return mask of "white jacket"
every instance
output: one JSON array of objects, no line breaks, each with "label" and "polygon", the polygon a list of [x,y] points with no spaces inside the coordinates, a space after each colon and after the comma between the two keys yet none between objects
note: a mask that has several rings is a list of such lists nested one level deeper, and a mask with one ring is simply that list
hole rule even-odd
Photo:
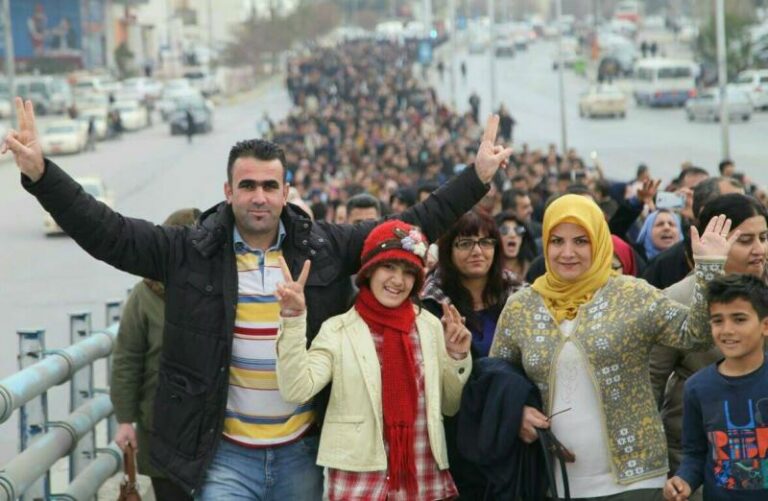
[{"label": "white jacket", "polygon": [[[332,381],[331,395],[321,432],[317,464],[346,471],[381,471],[387,468],[383,428],[381,370],[374,342],[367,325],[354,308],[347,312],[325,321],[308,351],[306,347],[306,316],[282,319],[277,341],[277,379],[281,395],[287,401],[298,404],[309,400]],[[423,308],[416,316],[416,324],[421,342],[430,446],[439,468],[446,469],[448,465],[442,414],[452,415],[458,412],[462,389],[471,371],[471,356],[457,362],[446,353],[441,321]]]}]

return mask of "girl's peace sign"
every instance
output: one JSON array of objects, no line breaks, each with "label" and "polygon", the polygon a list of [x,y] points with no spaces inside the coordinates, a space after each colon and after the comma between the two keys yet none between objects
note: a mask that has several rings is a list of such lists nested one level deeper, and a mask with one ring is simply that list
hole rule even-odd
[{"label": "girl's peace sign", "polygon": [[304,290],[311,266],[310,260],[305,261],[297,281],[293,280],[291,273],[283,257],[280,255],[279,260],[283,276],[283,282],[278,283],[275,293],[280,306],[280,315],[283,317],[291,317],[298,316],[304,313],[306,306]]}]

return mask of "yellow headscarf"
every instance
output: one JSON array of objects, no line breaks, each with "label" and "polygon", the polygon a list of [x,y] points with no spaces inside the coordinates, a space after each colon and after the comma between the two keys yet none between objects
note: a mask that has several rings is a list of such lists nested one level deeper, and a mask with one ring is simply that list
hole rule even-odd
[{"label": "yellow headscarf", "polygon": [[[566,319],[575,319],[579,306],[589,301],[594,293],[606,283],[611,275],[615,274],[612,269],[613,244],[608,226],[603,213],[593,201],[585,196],[569,194],[562,196],[553,202],[546,210],[543,222],[542,239],[547,272],[535,281],[532,288],[542,296],[546,305],[558,323]],[[552,271],[547,254],[551,230],[561,223],[572,223],[581,226],[586,232],[591,243],[592,261],[590,268],[574,282],[565,281]]]}]

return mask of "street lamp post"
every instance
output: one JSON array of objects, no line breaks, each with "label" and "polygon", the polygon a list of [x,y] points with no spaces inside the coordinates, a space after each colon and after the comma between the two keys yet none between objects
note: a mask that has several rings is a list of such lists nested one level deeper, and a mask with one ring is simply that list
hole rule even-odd
[{"label": "street lamp post", "polygon": [[454,110],[457,110],[456,81],[455,74],[455,57],[457,49],[456,39],[457,35],[456,19],[456,9],[455,0],[448,0],[449,18],[451,24],[450,41],[450,56],[448,60],[449,79],[450,87],[451,103]]},{"label": "street lamp post", "polygon": [[11,111],[10,115],[12,127],[15,129],[17,126],[17,118],[14,111],[15,107],[14,99],[16,94],[15,87],[15,53],[11,25],[10,4],[10,0],[3,0],[2,13],[5,53],[5,71],[7,79],[9,99],[11,103]]},{"label": "street lamp post", "polygon": [[562,0],[556,0],[556,12],[558,44],[557,58],[558,72],[559,102],[560,106],[561,138],[561,149],[564,157],[567,153],[568,144],[567,140],[566,109],[564,85],[564,70],[562,32],[563,28],[562,19]]},{"label": "street lamp post", "polygon": [[495,0],[487,0],[487,7],[489,19],[489,35],[490,39],[489,56],[489,75],[490,97],[490,112],[493,113],[496,105],[496,71],[495,50],[496,45],[495,26]]},{"label": "street lamp post", "polygon": [[718,75],[720,102],[721,145],[722,159],[730,158],[729,116],[729,110],[727,92],[727,63],[724,0],[717,0],[716,5],[716,26]]}]

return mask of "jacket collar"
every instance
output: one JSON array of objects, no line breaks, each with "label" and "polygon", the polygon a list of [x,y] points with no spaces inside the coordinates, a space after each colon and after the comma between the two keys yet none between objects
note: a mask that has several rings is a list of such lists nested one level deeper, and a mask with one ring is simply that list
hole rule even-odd
[{"label": "jacket collar", "polygon": [[[206,210],[200,217],[200,224],[194,231],[192,241],[193,247],[205,257],[209,258],[220,250],[222,246],[232,239],[234,228],[234,215],[229,204],[224,201]],[[290,245],[295,245],[296,240],[301,239],[303,234],[307,234],[311,231],[312,221],[308,215],[298,207],[292,204],[288,203],[282,211],[280,219],[283,225],[287,238],[281,243],[285,244],[288,239],[293,239]]]}]

